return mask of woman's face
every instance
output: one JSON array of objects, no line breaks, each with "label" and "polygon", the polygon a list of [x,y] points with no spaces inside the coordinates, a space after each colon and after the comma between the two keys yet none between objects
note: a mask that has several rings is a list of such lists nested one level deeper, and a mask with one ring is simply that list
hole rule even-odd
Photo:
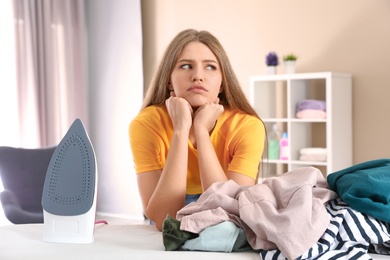
[{"label": "woman's face", "polygon": [[211,102],[215,102],[220,92],[222,81],[222,75],[218,61],[216,57],[210,49],[205,45],[199,42],[191,42],[184,47],[171,75],[171,80],[168,88],[174,91],[176,97],[180,97],[186,99],[192,107],[196,108]]}]

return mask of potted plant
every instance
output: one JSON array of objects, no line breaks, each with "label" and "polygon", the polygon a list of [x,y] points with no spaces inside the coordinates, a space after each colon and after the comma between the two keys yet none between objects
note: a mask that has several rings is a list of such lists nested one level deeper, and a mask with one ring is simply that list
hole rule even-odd
[{"label": "potted plant", "polygon": [[285,73],[289,74],[291,73],[295,73],[295,68],[297,57],[295,54],[291,53],[289,54],[284,56],[283,59],[284,63],[284,67]]},{"label": "potted plant", "polygon": [[277,54],[274,52],[270,52],[266,55],[266,59],[265,61],[267,66],[266,69],[266,74],[276,74],[276,67],[278,66],[279,62],[279,60]]}]

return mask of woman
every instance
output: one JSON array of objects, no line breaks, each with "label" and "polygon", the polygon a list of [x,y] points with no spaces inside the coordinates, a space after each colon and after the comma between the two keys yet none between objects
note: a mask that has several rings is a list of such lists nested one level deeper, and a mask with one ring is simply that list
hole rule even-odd
[{"label": "woman", "polygon": [[208,32],[189,29],[178,34],[168,46],[153,82],[149,88],[139,115],[131,123],[129,129],[130,142],[135,164],[138,186],[145,214],[161,231],[164,220],[168,214],[172,217],[185,205],[194,200],[213,183],[231,179],[241,185],[255,185],[263,150],[265,137],[264,125],[243,94],[224,49],[216,38]]}]

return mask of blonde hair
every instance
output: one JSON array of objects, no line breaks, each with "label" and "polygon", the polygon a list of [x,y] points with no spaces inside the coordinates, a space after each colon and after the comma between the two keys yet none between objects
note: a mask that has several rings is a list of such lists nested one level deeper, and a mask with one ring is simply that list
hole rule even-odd
[{"label": "blonde hair", "polygon": [[195,42],[199,42],[207,46],[215,55],[220,65],[222,76],[222,91],[219,95],[220,102],[225,108],[234,109],[238,109],[248,114],[259,117],[247,100],[242,90],[225,51],[217,38],[207,31],[199,31],[192,29],[188,29],[179,33],[171,42],[167,48],[152,82],[147,91],[142,107],[142,109],[154,105],[163,105],[170,96],[169,90],[167,87],[170,81],[171,74],[183,49],[188,43]]}]

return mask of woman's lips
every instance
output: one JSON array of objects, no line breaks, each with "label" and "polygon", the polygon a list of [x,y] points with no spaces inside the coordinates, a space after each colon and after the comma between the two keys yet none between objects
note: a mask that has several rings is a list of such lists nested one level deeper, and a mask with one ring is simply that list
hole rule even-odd
[{"label": "woman's lips", "polygon": [[195,86],[191,86],[188,90],[188,91],[201,92],[207,92],[207,91],[203,86],[197,85],[193,85]]}]

